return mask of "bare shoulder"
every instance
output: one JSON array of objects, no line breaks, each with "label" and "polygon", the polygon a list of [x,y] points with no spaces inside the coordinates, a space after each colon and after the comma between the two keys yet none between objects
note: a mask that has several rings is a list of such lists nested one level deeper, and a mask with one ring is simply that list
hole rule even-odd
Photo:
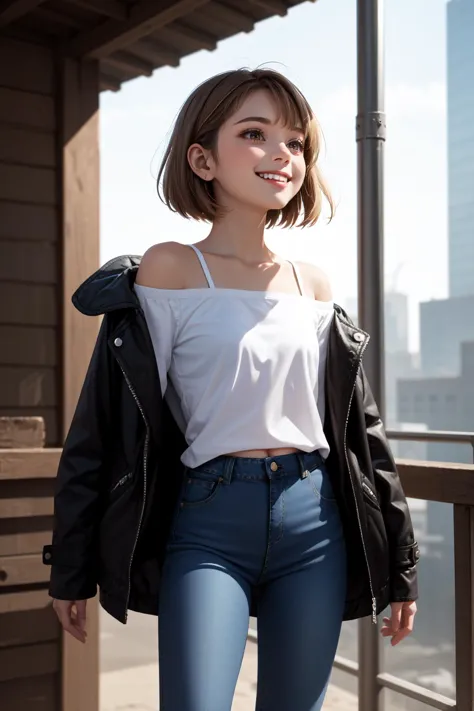
[{"label": "bare shoulder", "polygon": [[312,289],[315,300],[322,301],[332,301],[333,297],[331,285],[329,278],[323,270],[315,265],[303,262],[296,262],[299,268],[304,282],[307,288]]},{"label": "bare shoulder", "polygon": [[175,242],[165,242],[151,246],[143,255],[136,279],[136,283],[140,285],[166,289],[179,289],[185,287],[185,274],[186,270],[185,265],[188,260],[188,249],[185,245]]}]

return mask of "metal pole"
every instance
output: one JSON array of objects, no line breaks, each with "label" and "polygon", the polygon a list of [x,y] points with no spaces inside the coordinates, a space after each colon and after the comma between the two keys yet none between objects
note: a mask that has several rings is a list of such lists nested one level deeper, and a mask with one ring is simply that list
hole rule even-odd
[{"label": "metal pole", "polygon": [[[357,40],[358,112],[356,126],[356,136],[358,151],[358,313],[360,326],[370,333],[371,341],[364,357],[364,366],[382,415],[384,414],[384,274],[383,243],[383,153],[385,138],[383,45],[383,0],[357,0]],[[380,663],[380,649],[378,628],[368,618],[359,621],[359,711],[378,711],[381,706],[381,689],[377,682]]]}]

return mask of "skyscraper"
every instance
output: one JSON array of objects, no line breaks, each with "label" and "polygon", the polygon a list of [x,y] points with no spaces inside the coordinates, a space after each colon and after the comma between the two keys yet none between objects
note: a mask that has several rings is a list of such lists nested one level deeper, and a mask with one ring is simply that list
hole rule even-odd
[{"label": "skyscraper", "polygon": [[448,135],[448,165],[449,201],[448,205],[449,225],[449,292],[451,297],[474,295],[474,0],[451,0],[447,7]]}]

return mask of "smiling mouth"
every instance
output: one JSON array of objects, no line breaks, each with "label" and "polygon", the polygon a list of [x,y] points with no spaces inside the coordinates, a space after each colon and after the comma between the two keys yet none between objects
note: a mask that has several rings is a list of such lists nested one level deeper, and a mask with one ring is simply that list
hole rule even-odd
[{"label": "smiling mouth", "polygon": [[265,180],[271,181],[275,181],[284,184],[288,183],[291,179],[287,176],[281,175],[282,174],[270,173],[257,173],[257,175],[261,178]]}]

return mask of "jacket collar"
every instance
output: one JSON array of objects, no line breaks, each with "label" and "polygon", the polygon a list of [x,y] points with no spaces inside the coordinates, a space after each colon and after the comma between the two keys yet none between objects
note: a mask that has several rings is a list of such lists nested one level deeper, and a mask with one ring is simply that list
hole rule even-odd
[{"label": "jacket collar", "polygon": [[133,288],[136,275],[142,256],[132,255],[125,255],[114,258],[101,267],[82,283],[73,295],[72,300],[75,307],[85,315],[96,316],[120,309],[132,308],[136,309],[140,308],[139,302]]}]

